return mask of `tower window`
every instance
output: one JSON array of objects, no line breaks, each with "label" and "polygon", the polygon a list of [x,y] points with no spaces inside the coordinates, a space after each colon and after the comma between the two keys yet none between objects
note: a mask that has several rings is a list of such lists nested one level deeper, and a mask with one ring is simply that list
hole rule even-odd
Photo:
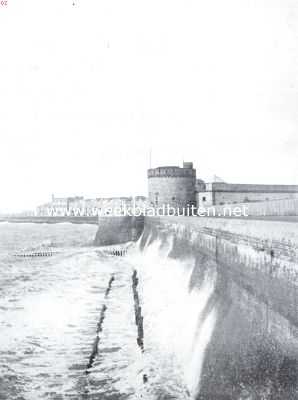
[{"label": "tower window", "polygon": [[202,201],[206,201],[206,197],[204,197],[206,196],[202,197]]}]

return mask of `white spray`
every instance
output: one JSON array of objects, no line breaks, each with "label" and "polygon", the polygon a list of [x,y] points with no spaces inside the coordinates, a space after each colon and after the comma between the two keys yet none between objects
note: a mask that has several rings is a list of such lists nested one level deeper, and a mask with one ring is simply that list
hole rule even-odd
[{"label": "white spray", "polygon": [[213,305],[205,315],[206,307],[213,293],[216,276],[215,272],[207,273],[199,289],[195,287],[190,290],[190,280],[195,264],[195,258],[190,256],[182,261],[169,258],[169,254],[173,246],[173,238],[169,238],[166,244],[161,245],[161,240],[151,241],[149,236],[142,252],[136,250],[131,256],[132,263],[138,266],[140,279],[141,296],[143,304],[145,327],[145,345],[155,348],[161,355],[160,359],[172,360],[177,370],[177,376],[182,377],[186,388],[193,399],[199,391],[205,352],[210,341],[216,322],[216,309]]}]

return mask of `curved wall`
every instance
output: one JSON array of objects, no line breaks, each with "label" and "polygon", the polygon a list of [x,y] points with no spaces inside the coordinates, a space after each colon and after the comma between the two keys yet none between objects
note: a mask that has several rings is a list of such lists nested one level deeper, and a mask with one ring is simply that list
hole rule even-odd
[{"label": "curved wall", "polygon": [[191,168],[167,167],[163,167],[159,168],[148,170],[148,200],[149,206],[156,207],[161,207],[164,205],[168,205],[177,209],[182,209],[193,204],[195,205],[196,197],[195,189],[196,179],[196,173],[195,169]]},{"label": "curved wall", "polygon": [[[216,277],[212,294],[202,313],[202,318],[207,319],[213,309],[218,317],[211,338],[205,351],[200,389],[200,393],[196,400],[249,399],[296,400],[298,385],[298,318],[297,314],[298,282],[297,263],[298,259],[297,240],[297,229],[293,223],[283,224],[276,222],[252,221],[242,221],[196,218],[166,217],[164,218],[146,218],[144,233],[139,243],[140,250],[148,254],[147,248],[158,242],[161,256],[161,265],[165,263],[163,248],[170,238],[172,243],[168,258],[180,261],[188,260],[192,265],[189,275],[189,291],[200,291],[211,275]],[[265,239],[256,225],[256,222],[262,223],[264,232],[268,231]],[[181,310],[185,305],[185,314],[189,311],[186,304],[179,305]],[[171,285],[171,276],[164,284]],[[197,341],[202,339],[198,330]],[[291,237],[293,242],[285,240]]]}]

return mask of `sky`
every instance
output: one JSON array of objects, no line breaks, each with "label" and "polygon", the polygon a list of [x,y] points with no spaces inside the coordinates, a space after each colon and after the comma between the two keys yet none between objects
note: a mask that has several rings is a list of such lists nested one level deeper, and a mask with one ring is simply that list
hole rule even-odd
[{"label": "sky", "polygon": [[48,201],[52,193],[58,196],[80,195],[94,197],[147,194],[146,174],[151,149],[151,166],[182,165],[183,161],[193,161],[199,178],[210,182],[214,173],[230,183],[259,183],[298,184],[298,4],[296,0],[53,0],[7,0],[7,6],[0,6],[0,212],[29,209]]}]

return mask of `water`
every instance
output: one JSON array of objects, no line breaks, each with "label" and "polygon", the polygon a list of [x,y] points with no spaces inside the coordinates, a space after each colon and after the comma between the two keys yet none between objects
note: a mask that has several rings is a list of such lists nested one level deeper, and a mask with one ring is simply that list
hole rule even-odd
[{"label": "water", "polygon": [[[171,248],[171,241],[158,254],[159,242],[145,248],[145,256],[141,255],[137,247],[131,248],[126,257],[111,257],[92,245],[97,226],[64,224],[16,224],[0,223],[0,399],[32,400],[41,399],[183,399],[194,398],[198,392],[205,349],[210,339],[216,318],[216,311],[212,309],[206,318],[200,320],[203,309],[213,290],[213,277],[208,278],[200,291],[188,291],[192,259],[183,262],[169,261],[167,255]],[[138,288],[144,324],[144,351],[138,346],[132,285],[132,272],[137,271],[139,281]],[[51,247],[55,251],[52,257],[21,258],[14,255]],[[103,305],[106,309],[92,366],[85,372],[96,341],[99,321]],[[106,296],[106,290],[113,275],[114,279]]]}]

